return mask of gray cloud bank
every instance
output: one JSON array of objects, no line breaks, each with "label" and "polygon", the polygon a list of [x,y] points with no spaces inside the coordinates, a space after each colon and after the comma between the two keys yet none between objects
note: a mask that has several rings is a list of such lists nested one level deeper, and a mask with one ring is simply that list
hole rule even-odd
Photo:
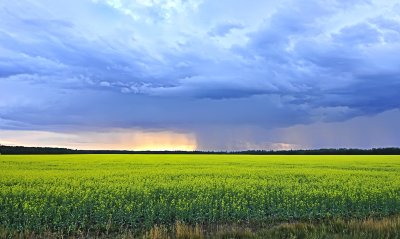
[{"label": "gray cloud bank", "polygon": [[[394,1],[306,1],[284,1],[278,4],[255,1],[250,4],[246,1],[161,1],[157,4],[151,1],[70,1],[66,2],[22,0],[0,3],[0,129],[61,131],[96,130],[118,128],[136,128],[195,132],[202,148],[238,148],[232,144],[256,146],[259,141],[267,140],[272,148],[293,140],[267,136],[261,132],[301,125],[347,122],[356,116],[368,119],[377,114],[392,118],[398,116],[382,112],[396,112],[400,107],[400,5]],[[330,139],[320,138],[324,143],[293,142],[306,147],[332,145]],[[219,141],[226,141],[229,135],[240,138],[229,146]],[[317,138],[323,132],[309,128],[309,135]],[[391,137],[388,145],[400,144],[399,137]],[[355,140],[360,147],[366,147],[366,143]],[[373,146],[382,141],[372,141],[367,144]],[[346,132],[328,130],[330,134]],[[369,124],[374,126],[382,119]]]}]

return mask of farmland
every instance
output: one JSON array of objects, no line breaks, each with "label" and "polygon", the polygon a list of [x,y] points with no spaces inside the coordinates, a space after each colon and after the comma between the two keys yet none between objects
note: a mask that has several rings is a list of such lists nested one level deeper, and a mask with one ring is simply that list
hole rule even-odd
[{"label": "farmland", "polygon": [[315,222],[381,219],[397,217],[400,213],[400,156],[291,156],[277,155],[273,156],[227,155],[33,155],[10,156],[0,155],[0,227],[3,231],[16,232],[27,231],[39,233],[48,232],[70,235],[80,231],[106,233],[116,233],[130,230],[133,234],[170,226],[176,226],[178,222],[187,225],[261,225],[288,222]]}]

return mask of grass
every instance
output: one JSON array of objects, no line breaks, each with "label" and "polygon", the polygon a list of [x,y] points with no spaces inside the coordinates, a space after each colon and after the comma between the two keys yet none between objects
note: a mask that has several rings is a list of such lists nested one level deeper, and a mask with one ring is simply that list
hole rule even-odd
[{"label": "grass", "polygon": [[325,238],[328,239],[381,239],[395,239],[400,238],[400,216],[377,219],[355,219],[347,220],[337,219],[320,222],[299,222],[258,225],[225,224],[219,225],[189,225],[179,222],[169,226],[157,225],[146,231],[138,234],[128,229],[122,231],[116,232],[82,231],[76,231],[68,235],[66,235],[61,232],[54,232],[46,231],[39,233],[31,231],[21,231],[0,229],[0,238],[35,238],[39,239],[66,238],[99,238],[103,239],[108,238],[133,239],[178,239],[191,238],[195,239],[212,238],[238,238],[261,239],[269,238],[292,239],[296,238],[309,239]]},{"label": "grass", "polygon": [[62,236],[87,237],[166,238],[307,238],[321,238],[317,235],[327,235],[323,238],[378,238],[399,238],[400,189],[400,156],[260,156],[238,155],[62,155],[52,156],[38,155],[10,156],[0,155],[0,229],[0,237],[58,237]]}]

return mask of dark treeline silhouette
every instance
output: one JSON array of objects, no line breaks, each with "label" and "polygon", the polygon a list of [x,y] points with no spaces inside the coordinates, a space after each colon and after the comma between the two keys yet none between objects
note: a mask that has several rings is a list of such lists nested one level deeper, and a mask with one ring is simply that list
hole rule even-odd
[{"label": "dark treeline silhouette", "polygon": [[361,149],[354,149],[342,148],[336,149],[332,148],[324,149],[298,150],[258,150],[236,151],[140,151],[118,150],[77,150],[65,148],[39,147],[9,146],[0,145],[0,154],[7,155],[18,155],[41,154],[228,154],[251,155],[400,155],[400,148],[383,148]]}]

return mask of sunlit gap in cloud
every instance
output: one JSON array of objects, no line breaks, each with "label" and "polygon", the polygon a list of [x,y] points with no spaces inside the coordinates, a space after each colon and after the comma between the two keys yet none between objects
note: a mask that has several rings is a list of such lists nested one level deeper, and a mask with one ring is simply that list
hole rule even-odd
[{"label": "sunlit gap in cloud", "polygon": [[0,130],[0,144],[9,145],[39,146],[56,147],[66,147],[74,149],[116,150],[142,150],[161,151],[165,150],[172,151],[192,151],[197,149],[197,141],[194,134],[168,131],[151,131],[151,132],[136,130],[117,130],[102,132],[70,132],[66,133],[41,131],[7,130]]}]

